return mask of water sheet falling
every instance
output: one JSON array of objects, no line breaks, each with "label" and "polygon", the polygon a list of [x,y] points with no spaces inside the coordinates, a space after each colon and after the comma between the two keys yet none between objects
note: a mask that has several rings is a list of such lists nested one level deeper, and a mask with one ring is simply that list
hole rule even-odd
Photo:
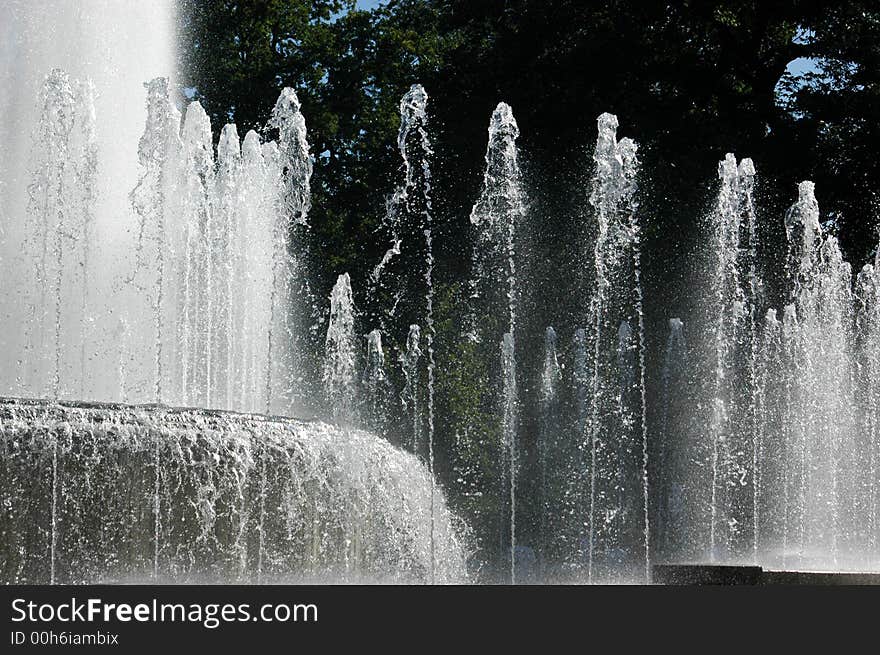
[{"label": "water sheet falling", "polygon": [[[106,404],[54,403],[0,400],[0,430],[4,445],[0,458],[0,497],[7,511],[0,557],[0,581],[6,584],[45,584],[53,578],[57,583],[206,582],[415,582],[453,582],[466,580],[463,533],[457,519],[447,510],[442,494],[434,490],[428,471],[415,457],[366,432],[340,429],[321,423],[215,411],[170,409]],[[426,520],[434,504],[434,521]],[[57,512],[48,511],[56,497]]]}]

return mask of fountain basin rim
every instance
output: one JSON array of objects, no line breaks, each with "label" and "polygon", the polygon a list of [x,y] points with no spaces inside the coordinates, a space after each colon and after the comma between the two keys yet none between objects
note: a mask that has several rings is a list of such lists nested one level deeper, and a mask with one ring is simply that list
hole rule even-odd
[{"label": "fountain basin rim", "polygon": [[206,417],[234,417],[280,424],[293,422],[305,424],[326,424],[343,429],[343,426],[336,425],[316,418],[310,418],[234,411],[221,409],[167,405],[160,403],[143,403],[133,404],[109,401],[86,401],[65,399],[53,400],[46,398],[6,396],[0,396],[0,406],[49,407],[53,406],[72,409],[99,410],[115,411],[120,410],[141,410],[156,414],[160,413],[171,414],[199,414]]},{"label": "fountain basin rim", "polygon": [[880,572],[869,570],[862,571],[846,570],[836,571],[801,569],[796,568],[780,569],[759,565],[737,564],[701,564],[665,563],[652,565],[652,577],[655,584],[696,586],[705,585],[746,585],[755,586],[778,585],[845,585],[880,586]]}]

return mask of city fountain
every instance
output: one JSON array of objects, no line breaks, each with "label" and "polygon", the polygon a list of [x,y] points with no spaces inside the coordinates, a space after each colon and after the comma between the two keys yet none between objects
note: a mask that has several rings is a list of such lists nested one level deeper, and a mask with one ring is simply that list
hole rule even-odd
[{"label": "city fountain", "polygon": [[[11,113],[31,136],[30,183],[5,173],[2,184],[11,190],[3,211],[3,306],[4,360],[0,403],[3,581],[7,583],[65,583],[139,581],[345,582],[352,581],[449,582],[466,580],[463,525],[450,511],[428,465],[361,426],[380,428],[383,354],[379,331],[370,333],[366,370],[359,377],[351,286],[346,274],[332,297],[324,377],[331,424],[291,417],[308,414],[312,404],[302,403],[301,317],[309,315],[307,269],[289,234],[307,228],[312,162],[299,102],[293,89],[282,90],[268,126],[276,141],[251,130],[241,142],[234,124],[223,126],[215,151],[209,119],[198,102],[189,102],[181,113],[169,79],[157,76],[136,91],[117,86],[135,104],[125,116],[107,115],[110,83],[100,89],[89,77],[98,70],[87,61],[78,80],[57,66],[44,73],[33,117]],[[22,39],[33,36],[35,49],[47,47],[41,28],[54,25],[42,7],[15,7],[7,10]],[[111,12],[76,36],[86,46],[90,34],[124,21]],[[173,19],[170,5],[160,3],[145,21],[157,30]],[[141,138],[104,134],[121,121],[140,121]],[[119,140],[128,148],[128,165],[115,168]],[[60,20],[81,21],[73,8],[59,6]],[[126,238],[109,239],[105,228],[112,223]],[[2,81],[18,93],[28,89],[11,77]],[[68,65],[74,58],[66,52],[48,59]],[[26,65],[43,65],[41,57],[24,57]],[[427,333],[432,334],[428,293]],[[120,66],[127,76],[141,68]],[[120,260],[107,263],[111,249]]]},{"label": "city fountain", "polygon": [[[363,284],[342,272],[330,292],[314,290],[307,252],[312,165],[305,117],[294,89],[282,89],[264,133],[224,125],[215,144],[209,118],[198,101],[186,103],[163,72],[99,44],[137,19],[151,27],[131,36],[166,69],[172,69],[172,3],[157,3],[131,19],[85,7],[51,2],[3,9],[13,39],[1,52],[12,65],[1,81],[5,142],[21,168],[2,163],[0,367],[0,580],[6,583],[173,582],[426,582],[503,581],[651,582],[665,565],[732,565],[789,571],[866,572],[879,568],[880,263],[866,264],[855,277],[821,216],[812,181],[799,184],[797,200],[780,220],[787,242],[782,299],[770,300],[752,160],[727,155],[719,165],[717,198],[703,221],[706,249],[692,281],[704,315],[664,319],[658,370],[651,372],[644,291],[640,166],[635,141],[617,138],[618,118],[602,113],[581,218],[589,243],[576,243],[578,267],[590,277],[586,307],[568,334],[529,314],[530,204],[512,108],[501,101],[490,117],[482,185],[469,215],[473,266],[463,288],[464,342],[438,349],[431,133],[426,89],[415,84],[402,96],[397,146],[403,166],[378,230],[385,252]],[[480,445],[498,474],[475,479],[473,495],[496,513],[498,533],[475,535],[434,456],[444,439],[437,381],[458,364],[440,358],[461,345],[485,370],[478,392],[493,441]],[[46,31],[76,23],[77,35],[53,52]],[[526,350],[536,323],[542,351],[533,361]],[[309,351],[309,335],[321,328],[324,338],[319,355]]]}]

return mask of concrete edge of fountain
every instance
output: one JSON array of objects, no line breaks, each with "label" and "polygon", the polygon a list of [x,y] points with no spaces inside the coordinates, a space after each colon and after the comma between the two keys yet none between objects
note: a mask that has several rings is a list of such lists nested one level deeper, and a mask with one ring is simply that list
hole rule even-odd
[{"label": "concrete edge of fountain", "polygon": [[[67,399],[53,400],[46,398],[7,396],[0,395],[0,406],[45,407],[57,406],[67,409],[100,410],[110,411],[121,410],[144,410],[150,412],[163,412],[167,414],[195,414],[207,417],[229,417],[278,423],[325,424],[344,430],[348,428],[314,417],[289,416],[236,411],[232,410],[171,405],[156,403],[127,403],[108,401],[92,401]],[[363,430],[351,428],[352,431],[363,432]]]},{"label": "concrete edge of fountain", "polygon": [[684,563],[674,564],[654,564],[652,568],[652,579],[655,584],[679,586],[758,586],[781,585],[821,585],[825,586],[858,585],[869,586],[880,585],[880,572],[853,572],[849,571],[837,572],[825,571],[768,569],[757,565],[731,565]]}]

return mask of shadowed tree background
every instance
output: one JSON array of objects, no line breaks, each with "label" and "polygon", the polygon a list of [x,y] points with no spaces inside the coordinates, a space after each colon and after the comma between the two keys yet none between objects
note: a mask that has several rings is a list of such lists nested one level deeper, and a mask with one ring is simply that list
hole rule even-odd
[{"label": "shadowed tree background", "polygon": [[[396,147],[399,99],[412,83],[422,83],[428,91],[434,154],[438,303],[438,470],[456,505],[474,516],[492,516],[493,500],[477,492],[495,476],[492,450],[497,428],[492,412],[477,400],[484,379],[475,350],[460,338],[462,286],[470,271],[469,211],[479,191],[489,115],[500,99],[511,104],[519,124],[531,199],[525,267],[531,284],[524,290],[523,369],[538,372],[544,327],[552,323],[561,335],[570,335],[582,320],[588,300],[579,271],[591,267],[578,248],[562,247],[582,236],[597,116],[605,110],[619,115],[621,133],[640,143],[644,262],[650,384],[654,386],[668,316],[690,317],[696,310],[689,286],[693,257],[702,244],[701,221],[715,188],[717,162],[729,151],[754,160],[758,171],[765,252],[782,253],[782,211],[795,199],[798,180],[814,179],[825,225],[836,234],[856,271],[876,253],[880,179],[880,11],[876,2],[745,1],[421,0],[357,3],[352,0],[184,0],[180,35],[184,93],[203,102],[216,133],[231,120],[241,131],[264,126],[281,87],[293,86],[301,99],[315,161],[311,242],[318,297],[325,297],[338,273],[350,271],[358,301],[364,301],[365,278],[387,247],[376,231],[388,195],[400,179],[400,159]],[[527,412],[523,422],[524,471],[534,467],[534,422]],[[535,373],[522,375],[525,397],[535,390]],[[763,263],[771,281],[782,263],[770,257]],[[771,302],[778,305],[777,288],[768,284]],[[499,529],[486,517],[483,534]],[[527,521],[522,542],[530,541]]]}]

